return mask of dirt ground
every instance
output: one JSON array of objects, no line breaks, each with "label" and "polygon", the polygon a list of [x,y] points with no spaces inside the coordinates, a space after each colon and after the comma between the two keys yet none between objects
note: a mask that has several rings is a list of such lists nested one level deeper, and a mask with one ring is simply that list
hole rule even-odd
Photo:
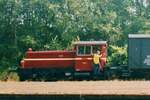
[{"label": "dirt ground", "polygon": [[150,96],[150,81],[120,81],[117,80],[113,81],[67,81],[49,82],[0,82],[0,94],[18,94],[25,95],[23,94],[30,95],[34,95],[38,94],[43,95],[145,95]]}]

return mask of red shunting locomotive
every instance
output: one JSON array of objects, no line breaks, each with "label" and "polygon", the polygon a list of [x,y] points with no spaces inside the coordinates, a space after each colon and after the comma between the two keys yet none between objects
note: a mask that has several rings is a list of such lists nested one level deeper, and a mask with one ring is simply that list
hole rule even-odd
[{"label": "red shunting locomotive", "polygon": [[100,54],[101,56],[100,61],[101,69],[103,70],[105,66],[106,62],[107,48],[107,42],[105,41],[81,41],[77,42],[74,42],[73,44],[74,48],[73,49],[69,51],[65,50],[45,51],[32,51],[32,49],[30,47],[26,53],[25,57],[21,62],[21,66],[19,69],[19,73],[22,80],[24,79],[41,77],[50,78],[54,77],[56,75],[61,75],[59,76],[68,75],[73,75],[73,76],[78,74],[82,75],[85,73],[91,75],[91,74],[93,70],[93,56],[94,50],[100,50]]}]

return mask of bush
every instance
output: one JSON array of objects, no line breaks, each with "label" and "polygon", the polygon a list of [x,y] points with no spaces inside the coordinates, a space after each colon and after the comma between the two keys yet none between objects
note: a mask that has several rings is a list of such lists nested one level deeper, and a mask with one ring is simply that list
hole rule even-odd
[{"label": "bush", "polygon": [[15,72],[10,72],[7,77],[7,81],[19,81],[19,77],[17,73]]},{"label": "bush", "polygon": [[7,70],[6,70],[0,73],[0,81],[19,81],[19,77],[17,73],[15,72],[10,72]]},{"label": "bush", "polygon": [[116,46],[110,45],[108,49],[107,65],[108,66],[114,66],[127,65],[127,59],[128,61],[127,56],[127,46],[122,47],[118,47]]},{"label": "bush", "polygon": [[0,80],[3,81],[7,81],[8,73],[8,71],[4,71],[0,73]]},{"label": "bush", "polygon": [[7,80],[12,81],[18,81],[19,79],[19,78],[16,72],[10,72],[11,69],[14,69],[14,65],[15,65],[17,61],[16,62],[13,60],[11,60],[7,58],[3,57],[0,62],[0,81],[9,81]]}]

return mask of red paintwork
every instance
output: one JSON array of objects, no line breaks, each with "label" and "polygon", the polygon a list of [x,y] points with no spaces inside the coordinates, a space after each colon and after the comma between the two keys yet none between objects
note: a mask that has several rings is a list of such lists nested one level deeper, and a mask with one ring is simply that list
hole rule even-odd
[{"label": "red paintwork", "polygon": [[[83,56],[76,55],[76,47],[73,47],[75,48],[71,51],[32,51],[31,47],[26,53],[25,59],[21,61],[21,68],[25,68],[23,69],[30,68],[56,68],[60,69],[65,68],[72,68],[76,71],[81,71],[79,72],[87,71],[85,72],[94,70],[92,68],[93,64],[92,55],[86,56],[83,55]],[[106,63],[106,52],[107,48],[106,44],[103,44],[98,46],[100,47],[102,56],[100,60],[100,63],[101,65],[103,69]],[[88,43],[87,45],[89,45]]]},{"label": "red paintwork", "polygon": [[92,56],[78,56],[76,57],[75,66],[75,71],[91,71],[92,69]]},{"label": "red paintwork", "polygon": [[62,60],[62,57],[61,59],[59,58],[53,59],[49,58],[51,59],[35,59],[37,60],[33,59],[24,59],[24,68],[67,68],[75,66],[74,65],[74,60],[72,59],[68,60],[70,59],[66,60]]},{"label": "red paintwork", "polygon": [[101,48],[101,52],[102,56],[100,60],[100,65],[101,63],[102,69],[103,69],[106,63],[106,55],[107,57],[106,52],[107,48],[106,45],[102,45]]},{"label": "red paintwork", "polygon": [[22,68],[63,68],[72,67],[74,66],[74,62],[75,62],[73,58],[74,58],[75,54],[75,52],[73,51],[27,51],[26,54],[26,59],[23,60],[21,64],[22,66]]},{"label": "red paintwork", "polygon": [[27,51],[26,54],[26,56],[24,57],[29,58],[71,58],[75,56],[75,52],[73,51]]}]

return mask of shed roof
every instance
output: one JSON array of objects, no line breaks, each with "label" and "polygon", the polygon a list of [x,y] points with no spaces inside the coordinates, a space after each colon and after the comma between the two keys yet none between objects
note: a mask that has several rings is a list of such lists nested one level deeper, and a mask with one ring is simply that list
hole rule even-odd
[{"label": "shed roof", "polygon": [[72,43],[75,45],[100,45],[107,44],[107,41],[78,41],[76,42]]},{"label": "shed roof", "polygon": [[150,38],[150,34],[129,34],[128,37],[131,38]]}]

